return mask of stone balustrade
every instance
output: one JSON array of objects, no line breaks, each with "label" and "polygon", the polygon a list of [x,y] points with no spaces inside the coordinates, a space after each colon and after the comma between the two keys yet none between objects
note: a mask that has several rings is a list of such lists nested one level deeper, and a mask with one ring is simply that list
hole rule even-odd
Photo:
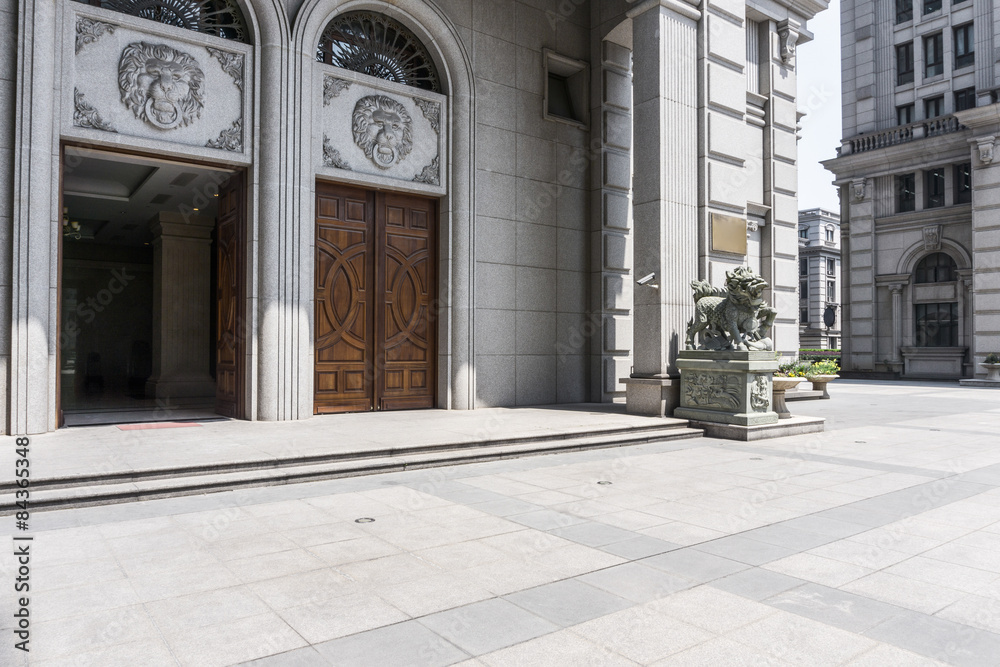
[{"label": "stone balustrade", "polygon": [[880,149],[909,142],[918,139],[944,135],[966,129],[955,116],[947,115],[911,124],[894,127],[880,132],[859,135],[853,138],[844,140],[838,152],[838,156],[853,154]]}]

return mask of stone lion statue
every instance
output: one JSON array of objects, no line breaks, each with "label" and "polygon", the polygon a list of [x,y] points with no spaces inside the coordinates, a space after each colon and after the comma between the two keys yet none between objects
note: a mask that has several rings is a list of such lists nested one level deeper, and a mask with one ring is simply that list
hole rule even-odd
[{"label": "stone lion statue", "polygon": [[398,101],[383,95],[362,97],[356,104],[353,114],[353,134],[356,143],[379,168],[388,169],[406,157],[413,149],[412,132],[412,120],[405,108]]},{"label": "stone lion statue", "polygon": [[[769,336],[777,311],[764,304],[762,294],[769,284],[747,267],[740,267],[727,273],[725,288],[715,288],[706,281],[693,281],[691,285],[696,305],[694,318],[688,324],[686,339],[686,349],[728,350],[773,350],[773,342]],[[701,333],[701,345],[695,346],[695,337]]]},{"label": "stone lion statue", "polygon": [[122,102],[135,113],[136,117],[147,122],[160,129],[167,130],[186,126],[201,115],[204,104],[203,92],[204,74],[194,57],[166,45],[137,42],[128,45],[123,51],[119,63],[119,85]]}]

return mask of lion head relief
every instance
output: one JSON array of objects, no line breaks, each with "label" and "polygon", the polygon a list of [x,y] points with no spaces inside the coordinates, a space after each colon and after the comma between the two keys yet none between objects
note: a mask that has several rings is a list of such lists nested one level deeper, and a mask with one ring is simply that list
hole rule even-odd
[{"label": "lion head relief", "polygon": [[160,129],[167,130],[185,126],[199,117],[204,105],[203,90],[204,74],[193,57],[166,45],[137,42],[129,45],[123,50],[119,63],[119,86],[123,102],[141,119]]},{"label": "lion head relief", "polygon": [[412,151],[412,120],[403,105],[391,98],[381,95],[362,97],[356,104],[353,114],[353,131],[355,142],[380,169],[388,169],[406,157]]}]

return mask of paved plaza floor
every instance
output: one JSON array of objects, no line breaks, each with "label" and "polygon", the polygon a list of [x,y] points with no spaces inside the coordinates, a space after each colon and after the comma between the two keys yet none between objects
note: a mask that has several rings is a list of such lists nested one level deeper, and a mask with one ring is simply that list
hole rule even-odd
[{"label": "paved plaza floor", "polygon": [[[794,403],[793,413],[827,417],[827,432],[751,443],[703,438],[72,510],[37,512],[31,518],[30,664],[14,647],[16,569],[9,535],[0,562],[0,665],[166,665],[635,665],[718,666],[739,665],[1000,665],[1000,392],[943,384],[837,382],[830,387],[833,400]],[[420,437],[395,415],[399,438]],[[13,517],[0,517],[4,533],[13,532]]]}]

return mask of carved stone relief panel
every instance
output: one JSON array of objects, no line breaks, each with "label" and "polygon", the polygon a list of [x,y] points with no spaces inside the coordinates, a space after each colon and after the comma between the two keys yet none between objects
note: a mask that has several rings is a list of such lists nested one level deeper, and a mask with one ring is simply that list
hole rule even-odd
[{"label": "carved stone relief panel", "polygon": [[394,181],[407,181],[407,188],[443,193],[443,179],[446,156],[443,124],[446,98],[441,95],[325,65],[318,65],[315,81],[315,97],[318,120],[315,137],[319,170],[342,180],[361,180],[389,185]]},{"label": "carved stone relief panel", "polygon": [[148,140],[208,149],[199,153],[245,153],[251,140],[247,135],[248,91],[252,50],[243,44],[198,35],[191,37],[184,31],[167,26],[144,26],[148,22],[119,14],[85,15],[71,10],[68,14],[75,27],[72,37],[72,84],[65,93],[69,101],[64,133],[73,134],[82,130],[117,134],[116,143],[130,143],[125,137],[137,137],[139,147],[155,147]]},{"label": "carved stone relief panel", "polygon": [[691,374],[685,386],[685,405],[705,408],[726,409],[735,409],[739,407],[741,402],[743,387],[740,377],[732,375],[695,372]]}]

